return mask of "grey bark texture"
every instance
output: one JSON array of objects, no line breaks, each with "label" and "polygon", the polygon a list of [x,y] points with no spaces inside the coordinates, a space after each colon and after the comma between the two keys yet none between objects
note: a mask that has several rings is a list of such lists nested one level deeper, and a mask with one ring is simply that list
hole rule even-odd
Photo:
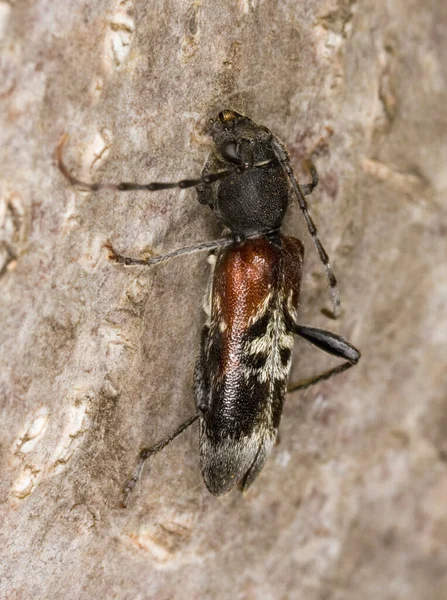
[{"label": "grey bark texture", "polygon": [[[1,528],[0,597],[10,599],[228,599],[444,600],[447,596],[447,263],[447,3],[440,0],[308,0],[212,2],[173,0],[1,1],[0,6],[0,75],[1,443]],[[336,323],[325,318],[320,309],[330,305],[326,281],[298,209],[291,209],[286,232],[304,238],[307,260],[302,296],[301,323],[334,330],[362,350],[360,365],[347,373],[287,399],[281,426],[281,438],[260,476],[244,498],[237,490],[222,498],[211,497],[201,481],[195,425],[152,461],[125,511],[119,507],[122,488],[134,467],[140,446],[157,441],[194,412],[192,373],[203,317],[200,306],[207,279],[206,254],[184,257],[150,269],[112,265],[103,246],[109,238],[118,250],[137,257],[149,249],[159,252],[218,237],[221,232],[211,212],[196,202],[195,191],[121,194],[106,192],[91,194],[71,189],[55,166],[53,152],[64,131],[69,134],[65,155],[71,170],[87,180],[134,181],[168,180],[198,176],[210,147],[204,129],[207,119],[226,107],[236,109],[272,129],[288,146],[296,173],[306,181],[301,162],[312,154],[322,180],[310,199],[311,211],[340,283],[343,315]],[[296,341],[291,381],[322,371],[337,362],[303,342]]]}]

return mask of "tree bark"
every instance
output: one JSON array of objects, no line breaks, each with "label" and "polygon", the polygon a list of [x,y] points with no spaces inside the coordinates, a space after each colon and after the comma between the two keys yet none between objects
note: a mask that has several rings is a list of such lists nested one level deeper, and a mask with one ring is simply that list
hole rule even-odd
[{"label": "tree bark", "polygon": [[[286,599],[440,600],[447,597],[447,453],[446,334],[447,92],[447,3],[434,1],[240,0],[236,2],[81,0],[74,2],[0,1],[0,152],[1,468],[2,552],[0,586],[2,598]],[[200,306],[207,279],[206,255],[184,256],[149,269],[120,267],[107,260],[106,240],[127,255],[142,256],[146,250],[161,252],[222,235],[212,212],[198,204],[194,190],[150,193],[81,192],[71,188],[56,167],[53,152],[63,134],[68,132],[65,160],[76,176],[93,181],[166,181],[198,176],[210,148],[205,129],[207,119],[226,107],[234,109],[267,126],[287,144],[296,174],[306,181],[302,160],[312,155],[321,179],[308,203],[339,281],[344,314],[334,323],[320,312],[330,302],[325,277],[298,209],[291,209],[286,231],[303,239],[307,250],[301,307],[301,323],[330,329],[353,342],[363,353],[359,365],[345,374],[287,399],[281,426],[281,440],[245,498],[237,490],[219,499],[208,494],[200,477],[196,425],[151,460],[126,510],[121,509],[122,488],[134,468],[140,446],[158,441],[194,412],[192,373],[204,317]],[[337,362],[297,340],[291,381],[325,370]]]}]

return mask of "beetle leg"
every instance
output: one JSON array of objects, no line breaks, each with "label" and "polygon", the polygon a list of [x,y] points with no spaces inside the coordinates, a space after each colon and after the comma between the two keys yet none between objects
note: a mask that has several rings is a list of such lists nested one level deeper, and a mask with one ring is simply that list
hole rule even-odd
[{"label": "beetle leg", "polygon": [[145,462],[151,456],[162,450],[199,418],[199,414],[195,414],[180,425],[175,431],[152,446],[144,448],[140,451],[139,460],[131,478],[126,484],[123,490],[123,500],[121,504],[122,508],[126,508],[128,504],[130,496],[133,490],[141,476]]},{"label": "beetle leg", "polygon": [[109,259],[121,264],[128,266],[135,265],[146,266],[150,266],[182,255],[225,247],[232,245],[234,242],[232,238],[222,238],[222,239],[206,242],[199,243],[194,245],[181,248],[175,250],[164,254],[152,256],[144,259],[140,259],[126,256],[116,252],[109,240],[104,246],[109,250]]},{"label": "beetle leg", "polygon": [[297,382],[290,387],[287,392],[291,392],[307,388],[317,383],[328,379],[335,375],[343,372],[355,365],[359,361],[361,354],[353,345],[334,333],[316,328],[302,326],[294,324],[294,333],[305,339],[322,350],[339,358],[346,359],[344,363],[325,372],[317,376]]}]

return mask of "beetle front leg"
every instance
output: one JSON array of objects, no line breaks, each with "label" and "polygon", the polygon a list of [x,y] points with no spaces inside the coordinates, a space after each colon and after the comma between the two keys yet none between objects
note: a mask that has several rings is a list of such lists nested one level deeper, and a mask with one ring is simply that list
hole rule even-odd
[{"label": "beetle front leg", "polygon": [[203,242],[198,244],[177,249],[168,253],[152,256],[145,259],[134,258],[120,254],[115,250],[110,241],[108,241],[103,245],[109,252],[109,259],[117,263],[126,265],[127,266],[151,266],[185,254],[191,254],[196,252],[213,250],[219,248],[226,247],[234,244],[234,240],[231,238],[220,238],[222,239],[207,242]]}]

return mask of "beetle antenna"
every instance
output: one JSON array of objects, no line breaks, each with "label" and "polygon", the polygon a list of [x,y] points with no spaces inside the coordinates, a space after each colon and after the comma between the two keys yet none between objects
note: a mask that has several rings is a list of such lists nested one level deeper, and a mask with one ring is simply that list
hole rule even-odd
[{"label": "beetle antenna", "polygon": [[63,153],[64,147],[68,138],[68,134],[64,134],[55,150],[55,155],[58,167],[61,172],[68,181],[72,185],[83,191],[88,191],[95,192],[100,190],[119,191],[132,191],[136,190],[155,191],[167,189],[178,188],[183,189],[196,187],[202,184],[208,185],[225,178],[236,173],[242,173],[251,167],[248,163],[239,164],[230,169],[208,174],[200,178],[190,179],[185,179],[175,182],[152,182],[145,184],[141,184],[130,182],[122,182],[118,183],[104,182],[90,183],[81,180],[72,175],[63,160]]},{"label": "beetle antenna", "polygon": [[[332,318],[336,319],[340,316],[341,308],[340,297],[336,278],[332,269],[329,258],[319,238],[317,229],[309,213],[307,204],[303,190],[293,172],[288,156],[286,152],[280,143],[274,140],[273,145],[276,155],[285,170],[297,199],[307,225],[310,234],[320,259],[324,266],[329,284],[333,307],[333,311]],[[318,177],[316,169],[313,164],[309,162],[309,167],[313,180],[311,186],[315,187],[318,181]]]}]

